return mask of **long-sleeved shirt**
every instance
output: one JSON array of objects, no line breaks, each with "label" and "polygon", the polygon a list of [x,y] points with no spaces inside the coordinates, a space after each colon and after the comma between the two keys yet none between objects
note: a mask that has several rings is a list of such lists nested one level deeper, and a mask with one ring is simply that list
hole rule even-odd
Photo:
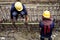
[{"label": "long-sleeved shirt", "polygon": [[[15,13],[22,15],[20,16],[27,15],[27,11],[24,4],[22,4],[23,8],[23,10],[21,11],[17,11],[14,5],[16,4],[14,2],[11,7],[10,14],[11,12],[11,16],[14,16],[12,15],[14,11],[15,12],[17,12]],[[14,15],[15,15],[15,14],[14,13]]]},{"label": "long-sleeved shirt", "polygon": [[41,36],[46,37],[50,37],[52,35],[52,31],[54,27],[54,22],[52,21],[50,22],[53,22],[49,25],[48,26],[49,22],[48,21],[50,20],[46,21],[45,20],[45,24],[42,20],[39,25],[39,26],[41,29],[41,33],[40,31]]}]

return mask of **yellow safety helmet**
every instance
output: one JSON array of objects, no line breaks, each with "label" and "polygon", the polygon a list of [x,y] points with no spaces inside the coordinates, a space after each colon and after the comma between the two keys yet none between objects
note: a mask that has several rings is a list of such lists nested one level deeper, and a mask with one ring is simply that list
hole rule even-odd
[{"label": "yellow safety helmet", "polygon": [[14,5],[17,11],[22,11],[23,9],[22,3],[20,2],[16,2],[15,5]]},{"label": "yellow safety helmet", "polygon": [[48,18],[50,18],[50,11],[44,11],[43,13],[43,17]]}]

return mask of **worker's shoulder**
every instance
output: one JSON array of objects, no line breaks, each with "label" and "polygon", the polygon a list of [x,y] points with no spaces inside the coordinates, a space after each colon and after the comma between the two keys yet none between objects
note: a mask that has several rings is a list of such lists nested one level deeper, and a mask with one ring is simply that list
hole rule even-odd
[{"label": "worker's shoulder", "polygon": [[25,4],[22,4],[24,10],[25,8],[26,10],[26,8]]},{"label": "worker's shoulder", "polygon": [[14,6],[15,4],[16,3],[12,3],[11,6]]},{"label": "worker's shoulder", "polygon": [[16,3],[12,3],[11,8],[11,10],[14,10],[15,9],[14,4]]}]

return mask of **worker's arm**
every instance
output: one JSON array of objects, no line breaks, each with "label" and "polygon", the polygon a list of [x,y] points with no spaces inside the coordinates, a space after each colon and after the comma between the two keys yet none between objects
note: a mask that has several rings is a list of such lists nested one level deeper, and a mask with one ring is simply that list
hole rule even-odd
[{"label": "worker's arm", "polygon": [[28,22],[28,15],[26,15],[25,18],[25,23],[27,26]]},{"label": "worker's arm", "polygon": [[24,13],[25,17],[25,24],[28,24],[28,15],[25,5],[23,3],[23,10],[25,14]]},{"label": "worker's arm", "polygon": [[10,18],[12,23],[15,24],[15,20],[12,14],[13,14],[15,9],[14,6],[14,2],[11,6],[10,13]]}]

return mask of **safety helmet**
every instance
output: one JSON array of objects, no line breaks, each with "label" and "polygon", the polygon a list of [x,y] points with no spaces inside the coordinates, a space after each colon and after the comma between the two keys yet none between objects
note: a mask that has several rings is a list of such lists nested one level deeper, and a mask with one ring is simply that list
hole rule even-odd
[{"label": "safety helmet", "polygon": [[17,11],[22,11],[23,9],[22,3],[20,2],[16,2],[15,5],[14,5]]},{"label": "safety helmet", "polygon": [[43,17],[48,18],[50,18],[50,11],[44,11],[43,13]]}]

